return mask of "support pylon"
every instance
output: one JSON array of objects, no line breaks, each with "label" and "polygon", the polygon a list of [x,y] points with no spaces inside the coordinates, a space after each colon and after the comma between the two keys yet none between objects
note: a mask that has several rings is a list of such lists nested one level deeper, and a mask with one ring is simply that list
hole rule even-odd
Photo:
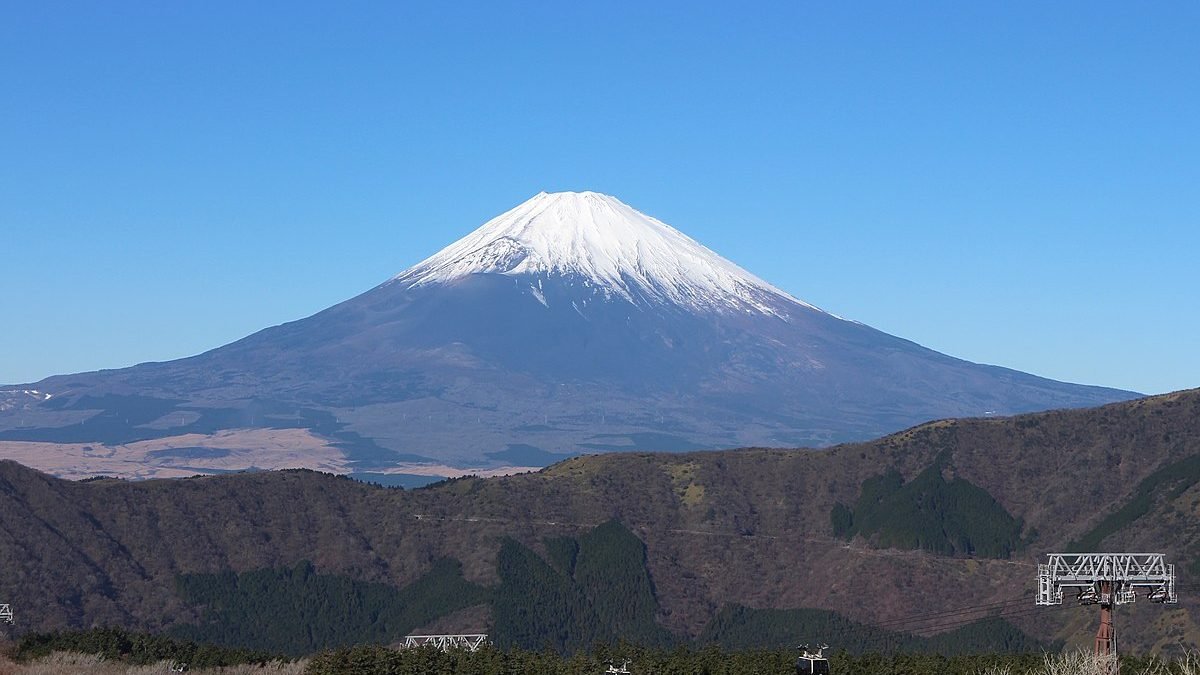
[{"label": "support pylon", "polygon": [[1115,601],[1114,590],[1114,584],[1109,581],[1103,581],[1098,584],[1099,590],[1100,624],[1095,639],[1095,654],[1098,671],[1098,675],[1114,675],[1117,671],[1117,644],[1115,628],[1113,622],[1113,609]]},{"label": "support pylon", "polygon": [[1174,604],[1178,602],[1174,565],[1167,564],[1162,553],[1050,553],[1046,564],[1038,564],[1038,590],[1035,603],[1041,606],[1060,605],[1063,601],[1065,588],[1075,589],[1078,593],[1077,600],[1081,606],[1100,605],[1100,625],[1095,638],[1095,657],[1103,672],[1112,675],[1116,674],[1118,648],[1113,616],[1114,606],[1135,602],[1136,591],[1143,591],[1150,602]]}]

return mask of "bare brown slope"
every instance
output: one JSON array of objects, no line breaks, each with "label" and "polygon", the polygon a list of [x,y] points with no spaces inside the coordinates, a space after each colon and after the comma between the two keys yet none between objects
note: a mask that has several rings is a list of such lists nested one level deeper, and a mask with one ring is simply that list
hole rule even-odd
[{"label": "bare brown slope", "polygon": [[[644,540],[667,627],[695,634],[726,601],[761,607],[824,607],[870,621],[1032,594],[1035,557],[1080,536],[1133,495],[1139,483],[1159,468],[1200,452],[1200,390],[1085,410],[927,424],[874,442],[818,451],[748,450],[677,455],[600,455],[563,462],[539,473],[492,479],[461,479],[416,492],[382,489],[331,476],[303,471],[131,483],[116,481],[59,481],[10,462],[0,462],[0,598],[15,605],[23,627],[40,629],[108,623],[155,628],[190,618],[173,591],[177,573],[241,571],[311,559],[319,570],[401,585],[413,580],[441,555],[461,559],[470,579],[491,584],[499,539],[509,535],[536,547],[545,536],[576,532],[617,516]],[[1038,535],[1017,560],[984,560],[875,549],[860,540],[848,544],[832,536],[829,513],[836,501],[852,505],[863,481],[893,466],[910,479],[941,456],[945,473],[955,473],[987,491]],[[1153,501],[1153,510],[1104,541],[1105,548],[1165,550],[1183,564],[1200,551],[1200,488]],[[1022,619],[1028,627],[1059,630],[1067,613]],[[1183,636],[1196,631],[1189,615],[1171,614]],[[1154,639],[1130,626],[1124,638],[1148,644]],[[1075,626],[1077,636],[1089,631],[1090,615]]]}]

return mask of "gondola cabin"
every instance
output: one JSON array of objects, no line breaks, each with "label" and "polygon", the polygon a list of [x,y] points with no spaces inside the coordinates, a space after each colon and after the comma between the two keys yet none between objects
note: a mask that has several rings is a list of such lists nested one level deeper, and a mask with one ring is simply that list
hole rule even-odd
[{"label": "gondola cabin", "polygon": [[830,675],[830,669],[828,659],[823,656],[823,651],[826,646],[819,647],[815,653],[810,652],[806,646],[801,648],[801,654],[798,658],[796,664],[796,675]]}]

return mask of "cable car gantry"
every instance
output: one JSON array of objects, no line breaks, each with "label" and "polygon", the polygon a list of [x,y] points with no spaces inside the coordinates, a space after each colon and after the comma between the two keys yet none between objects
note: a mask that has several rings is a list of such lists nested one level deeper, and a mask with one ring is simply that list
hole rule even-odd
[{"label": "cable car gantry", "polygon": [[1062,604],[1065,589],[1074,589],[1080,605],[1100,605],[1100,624],[1095,640],[1095,653],[1101,657],[1116,654],[1116,635],[1112,620],[1113,606],[1135,602],[1138,591],[1144,592],[1148,600],[1157,603],[1177,603],[1175,568],[1173,564],[1167,564],[1162,553],[1050,553],[1046,564],[1038,564],[1038,589],[1036,604],[1042,606]]},{"label": "cable car gantry", "polygon": [[462,649],[472,653],[489,642],[487,634],[461,634],[457,635],[406,635],[399,647],[404,648],[414,648],[430,646],[443,651],[449,651],[453,649]]}]

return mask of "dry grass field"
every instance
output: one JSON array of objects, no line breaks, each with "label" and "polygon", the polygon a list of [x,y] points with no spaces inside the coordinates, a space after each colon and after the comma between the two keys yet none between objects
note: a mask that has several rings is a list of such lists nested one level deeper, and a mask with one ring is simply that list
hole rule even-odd
[{"label": "dry grass field", "polygon": [[[346,473],[348,469],[344,452],[325,439],[303,429],[239,429],[222,431],[212,434],[189,434],[116,445],[93,443],[58,443],[15,441],[0,441],[0,458],[10,459],[53,475],[74,480],[101,475],[114,477],[140,479],[185,477],[201,473],[245,470],[252,467],[262,470],[306,468],[332,473]],[[177,448],[207,449],[214,451],[211,456],[188,457],[172,455],[170,451]]]},{"label": "dry grass field", "polygon": [[[9,459],[61,478],[79,480],[99,476],[132,479],[182,478],[196,475],[253,470],[273,470],[303,468],[334,474],[352,473],[353,466],[344,452],[330,440],[304,429],[234,429],[208,434],[188,434],[122,444],[33,442],[29,441],[0,441],[0,459]],[[400,462],[380,470],[381,473],[396,473],[442,477],[459,477],[467,475],[498,476],[535,471],[541,467],[509,465],[483,468],[464,468],[429,462]],[[171,451],[183,448],[188,451],[209,450],[210,455],[190,456],[186,452],[176,455]]]}]

